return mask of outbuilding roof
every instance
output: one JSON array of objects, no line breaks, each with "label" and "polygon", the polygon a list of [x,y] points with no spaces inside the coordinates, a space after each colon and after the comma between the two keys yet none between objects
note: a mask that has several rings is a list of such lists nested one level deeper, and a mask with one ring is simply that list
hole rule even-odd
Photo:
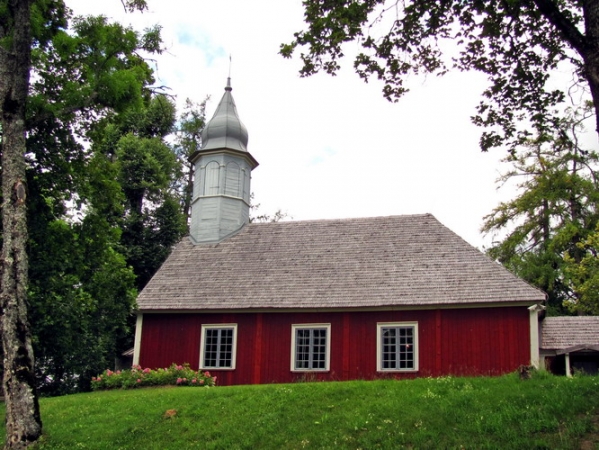
[{"label": "outbuilding roof", "polygon": [[541,340],[541,349],[548,350],[566,350],[564,349],[578,350],[586,348],[589,349],[599,346],[599,316],[561,316],[559,317],[547,317],[542,321]]},{"label": "outbuilding roof", "polygon": [[194,245],[187,237],[177,245],[169,257],[138,297],[139,311],[281,309],[370,308],[388,307],[395,308],[504,303],[537,303],[545,300],[544,294],[520,279],[476,249],[429,214],[420,215],[248,224],[237,234],[217,244]]}]

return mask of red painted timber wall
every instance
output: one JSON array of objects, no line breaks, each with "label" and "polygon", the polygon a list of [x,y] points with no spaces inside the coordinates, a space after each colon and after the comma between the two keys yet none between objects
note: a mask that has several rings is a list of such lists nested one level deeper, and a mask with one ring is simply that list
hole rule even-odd
[{"label": "red painted timber wall", "polygon": [[[471,309],[375,312],[271,313],[189,314],[145,314],[143,318],[140,357],[140,366],[154,368],[167,367],[174,363],[188,363],[196,370],[199,365],[201,324],[237,323],[238,327],[236,369],[231,371],[210,371],[218,376],[218,385],[248,384],[292,382],[302,378],[325,380],[371,379],[375,378],[454,375],[496,375],[513,371],[520,365],[530,363],[529,313],[526,307],[504,307]],[[419,343],[419,371],[415,373],[381,373],[376,371],[376,322],[393,322],[418,321]],[[330,371],[303,374],[290,372],[291,344],[291,324],[331,323],[331,346]]]}]

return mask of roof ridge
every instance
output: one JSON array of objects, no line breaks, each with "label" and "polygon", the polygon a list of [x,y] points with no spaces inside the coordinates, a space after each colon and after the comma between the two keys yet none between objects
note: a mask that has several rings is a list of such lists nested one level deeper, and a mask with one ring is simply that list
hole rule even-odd
[{"label": "roof ridge", "polygon": [[402,214],[379,216],[348,217],[313,219],[304,219],[296,220],[292,219],[288,220],[283,220],[276,222],[252,222],[248,225],[267,225],[297,223],[333,222],[346,222],[369,221],[380,219],[413,218],[418,218],[429,217],[438,221],[434,215],[430,213],[419,213],[417,214]]}]

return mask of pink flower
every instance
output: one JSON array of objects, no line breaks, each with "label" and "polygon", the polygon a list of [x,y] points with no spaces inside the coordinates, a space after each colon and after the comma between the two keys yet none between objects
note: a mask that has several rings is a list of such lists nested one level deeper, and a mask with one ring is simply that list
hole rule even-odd
[{"label": "pink flower", "polygon": [[117,375],[120,375],[121,373],[120,369],[119,371],[118,369],[116,372]]},{"label": "pink flower", "polygon": [[98,376],[97,379],[97,381],[101,381],[102,380],[101,376]]},{"label": "pink flower", "polygon": [[142,380],[138,378],[137,381],[137,383],[141,383]]},{"label": "pink flower", "polygon": [[215,375],[213,378],[213,382],[216,383],[217,378]]},{"label": "pink flower", "polygon": [[196,378],[194,378],[190,381],[194,384],[196,384],[197,381]]},{"label": "pink flower", "polygon": [[210,377],[211,376],[209,371],[205,371],[204,373],[206,377]]},{"label": "pink flower", "polygon": [[115,372],[113,372],[109,369],[106,370],[106,375],[109,376],[110,376]]},{"label": "pink flower", "polygon": [[97,381],[97,378],[96,377],[92,377],[92,381]]},{"label": "pink flower", "polygon": [[145,368],[144,370],[143,368],[143,373],[150,373],[151,371],[151,369],[149,368]]},{"label": "pink flower", "polygon": [[183,366],[179,365],[177,365],[176,368],[176,370],[183,370]]},{"label": "pink flower", "polygon": [[177,384],[181,384],[183,380],[182,378],[178,378],[176,382]]},{"label": "pink flower", "polygon": [[200,381],[200,385],[204,385],[205,382],[202,378]]}]

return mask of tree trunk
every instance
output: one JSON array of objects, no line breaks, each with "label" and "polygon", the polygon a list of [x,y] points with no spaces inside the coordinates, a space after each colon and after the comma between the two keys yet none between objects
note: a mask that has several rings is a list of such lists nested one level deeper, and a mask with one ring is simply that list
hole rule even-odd
[{"label": "tree trunk", "polygon": [[584,62],[584,75],[589,84],[590,89],[595,109],[596,123],[596,130],[599,134],[599,3],[595,0],[585,0],[583,3],[583,11],[585,22],[586,46],[582,55]]},{"label": "tree trunk", "polygon": [[1,262],[0,304],[2,315],[0,320],[4,358],[4,369],[3,384],[6,407],[6,436],[5,449],[24,449],[40,437],[42,428],[34,376],[34,361],[27,315],[28,264],[26,251],[27,237],[25,172],[25,109],[29,84],[31,41],[29,0],[8,0],[6,21],[0,25],[0,39],[4,45],[0,45],[0,100],[2,107],[2,203],[3,236]]},{"label": "tree trunk", "polygon": [[566,41],[582,58],[583,62],[583,74],[589,85],[594,105],[596,120],[596,130],[599,134],[599,2],[596,0],[582,0],[582,7],[585,29],[585,35],[578,28],[560,9],[559,3],[554,0],[532,0],[543,16],[558,30],[559,30]]}]

